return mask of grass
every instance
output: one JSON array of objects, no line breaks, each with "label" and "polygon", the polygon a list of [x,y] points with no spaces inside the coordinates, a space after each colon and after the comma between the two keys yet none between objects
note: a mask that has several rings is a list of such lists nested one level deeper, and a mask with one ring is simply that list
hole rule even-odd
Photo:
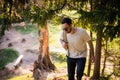
[{"label": "grass", "polygon": [[66,68],[67,67],[66,62],[66,55],[62,53],[52,52],[51,53],[52,60],[56,67],[58,68],[63,67],[61,68]]},{"label": "grass", "polygon": [[50,45],[53,45],[54,47],[58,47],[60,46],[56,44],[59,44],[59,36],[60,30],[61,30],[59,25],[55,25],[57,26],[50,24],[49,27],[49,41]]},{"label": "grass", "polygon": [[27,24],[25,27],[17,26],[16,29],[17,31],[23,34],[27,34],[34,33],[35,36],[38,36],[38,30],[36,26],[34,25],[36,24],[29,24],[31,23]]},{"label": "grass", "polygon": [[5,66],[6,65],[11,62],[18,57],[18,52],[17,51],[10,48],[8,48],[0,50],[0,69],[4,68]]}]

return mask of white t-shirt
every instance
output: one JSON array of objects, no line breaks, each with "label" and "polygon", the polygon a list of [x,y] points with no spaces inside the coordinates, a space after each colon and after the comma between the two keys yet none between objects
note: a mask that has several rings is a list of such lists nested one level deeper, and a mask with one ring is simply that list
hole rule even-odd
[{"label": "white t-shirt", "polygon": [[[73,34],[68,33],[67,36],[69,50],[70,56],[69,57],[73,58],[77,58],[86,57],[87,55],[87,47],[86,42],[92,39],[90,37],[85,30],[80,28],[77,28],[77,31]],[[61,31],[60,34],[60,39],[64,40],[63,35],[63,31]],[[68,51],[67,49],[66,55],[68,55]]]}]

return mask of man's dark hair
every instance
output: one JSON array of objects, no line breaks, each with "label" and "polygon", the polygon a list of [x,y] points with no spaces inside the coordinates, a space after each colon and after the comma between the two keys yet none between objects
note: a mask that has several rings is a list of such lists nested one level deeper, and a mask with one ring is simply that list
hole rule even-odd
[{"label": "man's dark hair", "polygon": [[71,23],[72,25],[72,20],[69,18],[63,18],[61,23],[63,24],[66,23],[70,25]]}]

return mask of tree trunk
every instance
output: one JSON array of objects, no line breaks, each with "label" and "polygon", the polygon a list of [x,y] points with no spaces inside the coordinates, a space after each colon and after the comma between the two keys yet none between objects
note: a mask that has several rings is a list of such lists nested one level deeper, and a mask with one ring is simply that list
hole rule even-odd
[{"label": "tree trunk", "polygon": [[[89,56],[88,69],[87,76],[90,76],[91,66],[91,51],[90,49]],[[89,0],[90,2],[90,11],[93,11],[94,8],[92,7],[94,7],[93,2],[93,0]],[[90,29],[90,36],[92,40],[92,31]]]},{"label": "tree trunk", "polygon": [[101,75],[104,76],[104,72],[106,67],[107,56],[105,56],[104,59],[103,67]]},{"label": "tree trunk", "polygon": [[47,20],[43,29],[39,29],[39,40],[40,44],[39,51],[39,55],[38,59],[39,67],[42,71],[42,69],[49,70],[54,70],[55,68],[55,67],[51,60],[49,50],[49,34],[47,24]]},{"label": "tree trunk", "polygon": [[103,67],[101,75],[104,76],[104,72],[106,67],[107,56],[108,52],[107,47],[108,39],[104,40],[107,41],[105,43],[106,47],[104,55],[105,57],[104,58]]},{"label": "tree trunk", "polygon": [[[90,53],[89,55],[88,68],[87,76],[90,76],[91,67],[91,49],[89,53]],[[92,32],[90,30],[90,34],[92,40]]]},{"label": "tree trunk", "polygon": [[102,42],[102,29],[100,27],[97,32],[96,46],[95,55],[95,61],[94,68],[93,79],[99,79],[100,75],[100,64],[101,54],[101,50],[102,44],[101,46]]},{"label": "tree trunk", "polygon": [[[34,79],[35,77],[35,80],[43,80],[44,79],[40,79],[40,76],[42,77],[41,73],[44,73],[42,72],[43,70],[50,71],[55,69],[55,67],[51,60],[49,50],[49,35],[47,25],[47,20],[43,28],[40,28],[39,26],[39,33],[38,31],[39,37],[39,43],[40,41],[39,52],[38,61],[35,61],[34,65],[38,64],[37,65],[37,68],[35,65],[34,69],[37,70],[35,73],[33,71],[33,77],[35,75]],[[38,70],[40,74],[40,75],[38,75]],[[39,76],[39,79],[38,78]]]}]

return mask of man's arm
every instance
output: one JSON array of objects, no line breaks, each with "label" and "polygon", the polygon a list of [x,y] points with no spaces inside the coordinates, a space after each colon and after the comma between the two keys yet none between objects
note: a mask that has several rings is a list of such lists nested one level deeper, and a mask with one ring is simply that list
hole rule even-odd
[{"label": "man's arm", "polygon": [[90,49],[91,55],[91,59],[93,63],[95,59],[94,54],[94,49],[92,41],[90,41],[92,40],[88,41],[88,44]]}]

